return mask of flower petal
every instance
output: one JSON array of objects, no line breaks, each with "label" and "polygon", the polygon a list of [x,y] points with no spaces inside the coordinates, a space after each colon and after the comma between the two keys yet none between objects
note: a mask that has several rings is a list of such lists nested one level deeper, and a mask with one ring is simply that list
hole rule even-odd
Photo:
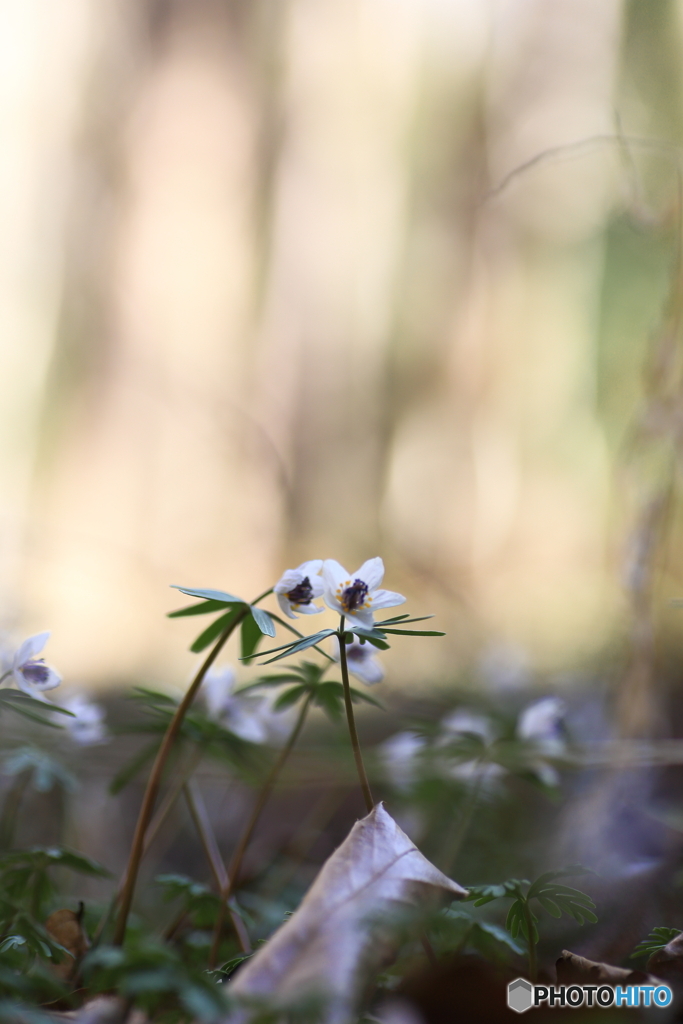
[{"label": "flower petal", "polygon": [[308,603],[310,604],[304,605],[293,605],[293,606],[299,614],[316,614],[322,612],[324,609],[318,606]]},{"label": "flower petal", "polygon": [[303,581],[304,575],[300,569],[288,569],[283,573],[281,577],[275,585],[273,589],[276,594],[287,594]]},{"label": "flower petal", "polygon": [[312,583],[312,577],[319,575],[323,565],[323,560],[317,559],[319,560],[311,560],[301,564],[296,571],[300,573],[302,577],[309,577],[309,579]]},{"label": "flower petal", "polygon": [[357,609],[353,615],[347,613],[339,606],[340,613],[345,614],[346,623],[349,627],[357,625],[367,629],[374,627],[374,622],[372,610],[368,609]]},{"label": "flower petal", "polygon": [[309,580],[311,587],[312,595],[312,599],[322,596],[325,590],[325,583],[321,576],[311,576]]},{"label": "flower petal", "polygon": [[371,596],[371,607],[374,609],[380,609],[387,608],[402,604],[406,602],[407,598],[399,593],[385,590],[376,590]]},{"label": "flower petal", "polygon": [[383,561],[381,557],[376,557],[366,561],[354,575],[354,579],[359,578],[366,583],[371,591],[378,587],[382,581],[385,570]]},{"label": "flower petal", "polygon": [[355,676],[367,685],[371,685],[381,682],[385,675],[384,668],[378,659],[372,655],[359,662],[348,662],[349,672]]},{"label": "flower petal", "polygon": [[343,586],[346,582],[351,580],[351,576],[344,567],[334,559],[326,559],[323,565],[322,574],[325,584],[334,592],[338,587]]},{"label": "flower petal", "polygon": [[297,617],[292,610],[290,601],[283,593],[279,593],[276,591],[276,596],[280,607],[283,613],[288,617],[295,620]]},{"label": "flower petal", "polygon": [[14,657],[13,663],[15,668],[20,666],[30,659],[34,657],[43,650],[51,634],[49,630],[29,637],[21,644]]}]

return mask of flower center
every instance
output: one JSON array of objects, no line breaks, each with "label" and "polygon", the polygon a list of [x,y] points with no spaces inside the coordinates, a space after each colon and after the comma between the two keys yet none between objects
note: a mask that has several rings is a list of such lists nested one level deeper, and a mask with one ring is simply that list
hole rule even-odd
[{"label": "flower center", "polygon": [[42,658],[41,659],[31,660],[22,665],[20,670],[25,678],[30,682],[35,684],[47,682],[49,675],[49,669]]},{"label": "flower center", "polygon": [[364,605],[368,592],[368,585],[360,579],[356,578],[351,585],[346,587],[342,592],[340,599],[340,603],[346,613],[351,613],[359,609]]},{"label": "flower center", "polygon": [[313,590],[308,575],[303,580],[296,585],[292,590],[288,592],[286,596],[293,605],[305,605],[311,603],[313,596]]}]

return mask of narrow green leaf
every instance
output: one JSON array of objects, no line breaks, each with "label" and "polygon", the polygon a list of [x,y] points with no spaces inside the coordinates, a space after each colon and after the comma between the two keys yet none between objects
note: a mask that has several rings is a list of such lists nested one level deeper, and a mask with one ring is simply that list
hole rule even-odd
[{"label": "narrow green leaf", "polygon": [[353,703],[364,702],[383,710],[386,710],[381,703],[364,692],[350,686],[350,690],[352,697]]},{"label": "narrow green leaf", "polygon": [[293,705],[305,694],[306,690],[302,685],[297,685],[283,692],[274,702],[273,707],[273,711],[281,711]]},{"label": "narrow green leaf", "polygon": [[191,596],[216,601],[227,604],[236,604],[243,605],[248,603],[242,599],[226,592],[210,589],[200,589],[188,588],[177,585],[171,585],[172,589],[177,589],[182,593]]},{"label": "narrow green leaf", "polygon": [[545,910],[552,916],[559,919],[562,915],[562,912],[559,906],[552,900],[543,896],[538,896],[536,897]]},{"label": "narrow green leaf", "polygon": [[268,651],[261,652],[261,656],[265,656],[273,653],[277,651],[284,651],[262,664],[268,664],[306,649],[318,644],[328,637],[335,634],[336,630],[326,629],[304,638],[292,644],[288,644]]},{"label": "narrow green leaf", "polygon": [[167,618],[176,618],[213,613],[224,610],[232,605],[224,601],[208,600],[200,603],[167,613]]},{"label": "narrow green leaf", "polygon": [[190,650],[195,653],[199,653],[209,646],[213,641],[219,637],[222,632],[228,628],[231,624],[241,613],[241,608],[235,608],[221,616],[212,623],[203,631],[191,645]]},{"label": "narrow green leaf", "polygon": [[263,635],[252,615],[247,615],[244,619],[241,626],[241,658],[248,659],[255,653]]},{"label": "narrow green leaf", "polygon": [[262,634],[275,638],[276,634],[275,626],[269,614],[262,609],[255,606],[250,606],[251,615]]},{"label": "narrow green leaf", "polygon": [[403,629],[382,627],[382,632],[389,634],[415,636],[446,636],[445,632],[430,630],[407,630]]}]

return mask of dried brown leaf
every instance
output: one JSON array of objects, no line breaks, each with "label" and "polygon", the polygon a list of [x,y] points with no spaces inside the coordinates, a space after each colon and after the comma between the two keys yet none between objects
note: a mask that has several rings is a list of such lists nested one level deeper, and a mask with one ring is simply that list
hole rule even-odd
[{"label": "dried brown leaf", "polygon": [[564,949],[561,956],[556,962],[557,980],[560,985],[605,983],[610,984],[618,984],[626,982],[630,984],[646,984],[650,976],[641,970],[627,969],[600,962],[595,962]]},{"label": "dried brown leaf", "polygon": [[242,968],[229,988],[230,995],[260,999],[271,998],[281,1005],[319,994],[326,1002],[325,1024],[338,1024],[348,1019],[359,1001],[368,979],[390,960],[394,952],[391,931],[387,926],[394,911],[401,907],[419,906],[447,892],[451,899],[466,897],[468,891],[449,879],[420,853],[380,803],[367,817],[357,822],[344,842],[326,862],[295,914],[276,932],[267,944]]},{"label": "dried brown leaf", "polygon": [[65,908],[53,912],[46,920],[45,925],[46,930],[53,939],[67,950],[73,959],[66,959],[60,964],[55,966],[55,972],[61,976],[68,977],[72,969],[74,961],[82,957],[89,947],[89,942],[82,925],[82,911],[76,912]]}]

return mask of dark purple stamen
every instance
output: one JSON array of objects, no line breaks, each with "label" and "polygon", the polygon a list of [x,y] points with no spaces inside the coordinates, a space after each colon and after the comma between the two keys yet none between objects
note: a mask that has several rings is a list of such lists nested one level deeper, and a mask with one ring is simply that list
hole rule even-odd
[{"label": "dark purple stamen", "polygon": [[350,661],[360,662],[364,660],[368,653],[363,645],[359,644],[353,644],[347,647],[347,659]]},{"label": "dark purple stamen", "polygon": [[303,605],[311,603],[313,596],[313,590],[308,576],[306,576],[297,586],[287,593],[287,597],[292,604],[299,605]]},{"label": "dark purple stamen", "polygon": [[342,593],[340,602],[345,612],[351,613],[361,607],[364,603],[368,593],[368,585],[360,579],[356,578],[351,586],[347,587]]},{"label": "dark purple stamen", "polygon": [[42,659],[38,659],[27,662],[21,666],[20,670],[25,679],[34,684],[44,683],[48,681],[49,677],[49,668]]}]

